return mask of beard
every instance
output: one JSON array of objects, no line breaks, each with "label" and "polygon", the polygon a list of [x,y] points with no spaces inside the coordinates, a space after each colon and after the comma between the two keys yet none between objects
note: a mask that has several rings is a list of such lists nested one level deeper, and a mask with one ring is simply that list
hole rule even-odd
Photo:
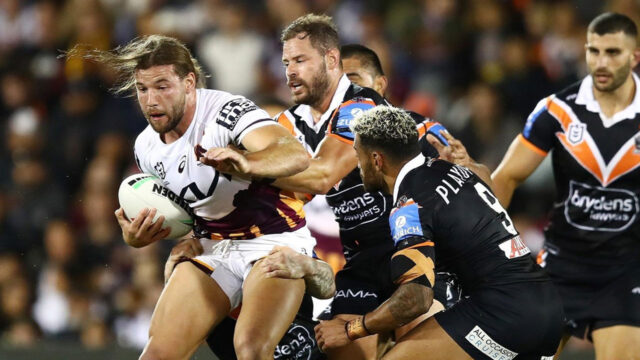
[{"label": "beard", "polygon": [[[627,63],[612,74],[612,80],[609,85],[603,86],[594,81],[594,86],[598,91],[605,92],[612,92],[616,90],[623,85],[631,71],[631,64],[629,60]],[[604,73],[605,71],[595,70],[591,74],[594,79],[597,73]]]},{"label": "beard", "polygon": [[365,191],[370,192],[385,192],[386,188],[386,184],[382,175],[379,175],[374,172],[373,169],[366,167],[361,168],[360,174],[364,187]]},{"label": "beard", "polygon": [[322,66],[320,70],[316,72],[311,80],[311,84],[309,86],[305,81],[299,80],[308,90],[307,95],[296,98],[295,95],[293,101],[297,104],[304,104],[313,106],[321,102],[329,87],[329,80],[328,75],[326,69],[326,65],[323,60]]},{"label": "beard", "polygon": [[168,118],[167,122],[163,124],[159,124],[152,121],[151,116],[147,113],[145,113],[145,116],[149,124],[150,124],[154,131],[161,135],[169,132],[175,129],[182,119],[184,115],[185,104],[186,102],[186,97],[183,95],[176,105],[172,107],[170,111],[164,113],[164,115]]}]

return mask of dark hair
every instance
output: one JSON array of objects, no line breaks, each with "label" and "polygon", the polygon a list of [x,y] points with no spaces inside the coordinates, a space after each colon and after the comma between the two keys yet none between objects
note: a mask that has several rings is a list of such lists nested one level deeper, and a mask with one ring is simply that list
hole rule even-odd
[{"label": "dark hair", "polygon": [[379,105],[371,109],[365,111],[356,117],[352,122],[350,126],[352,131],[359,136],[360,144],[366,148],[379,150],[396,162],[415,157],[420,151],[418,140],[418,133],[415,122],[413,119],[405,110],[391,106]]},{"label": "dark hair", "polygon": [[307,14],[300,17],[295,20],[283,30],[280,39],[282,43],[295,37],[302,39],[308,36],[312,46],[317,49],[323,56],[328,50],[339,47],[339,40],[337,28],[330,17],[326,15]]},{"label": "dark hair", "polygon": [[356,57],[361,61],[362,65],[369,68],[373,71],[376,76],[383,76],[384,72],[382,68],[381,63],[378,56],[374,51],[367,47],[359,44],[348,44],[344,45],[340,48],[341,58],[343,59]]},{"label": "dark hair", "polygon": [[630,36],[636,39],[638,34],[637,26],[632,19],[623,14],[607,12],[598,16],[591,21],[588,27],[588,32],[597,33],[595,34],[602,35],[616,33],[621,31],[626,35]]},{"label": "dark hair", "polygon": [[135,86],[135,71],[141,69],[147,69],[154,66],[163,65],[173,65],[175,73],[182,79],[190,73],[195,73],[197,87],[204,87],[204,75],[198,62],[183,43],[174,38],[160,35],[150,35],[133,40],[124,46],[120,46],[111,51],[104,51],[95,49],[85,52],[81,47],[77,46],[64,55],[68,57],[80,56],[107,66],[114,70],[118,76],[118,80],[111,90],[116,94],[124,94],[132,91]]}]

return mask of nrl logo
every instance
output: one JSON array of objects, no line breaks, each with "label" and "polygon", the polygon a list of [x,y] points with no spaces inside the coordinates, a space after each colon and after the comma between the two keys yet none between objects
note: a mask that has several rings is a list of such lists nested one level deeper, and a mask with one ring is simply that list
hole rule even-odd
[{"label": "nrl logo", "polygon": [[154,168],[161,179],[165,179],[166,175],[166,174],[163,163],[162,162],[158,162],[154,167]]},{"label": "nrl logo", "polygon": [[584,132],[586,128],[586,124],[580,123],[571,123],[568,129],[568,140],[572,145],[576,145],[582,142],[584,136]]}]

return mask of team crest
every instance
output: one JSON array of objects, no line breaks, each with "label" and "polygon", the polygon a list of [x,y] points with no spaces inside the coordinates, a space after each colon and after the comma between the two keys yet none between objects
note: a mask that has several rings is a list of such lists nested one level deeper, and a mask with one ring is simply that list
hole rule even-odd
[{"label": "team crest", "polygon": [[569,125],[568,132],[568,140],[572,145],[576,145],[582,142],[584,136],[584,132],[586,128],[586,124],[580,123],[573,123]]},{"label": "team crest", "polygon": [[158,161],[154,167],[159,177],[164,180],[166,176],[166,174],[163,163]]}]

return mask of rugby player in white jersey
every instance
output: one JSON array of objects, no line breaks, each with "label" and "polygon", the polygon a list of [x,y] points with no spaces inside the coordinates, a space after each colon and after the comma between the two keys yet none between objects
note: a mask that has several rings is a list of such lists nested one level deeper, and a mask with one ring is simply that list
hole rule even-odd
[{"label": "rugby player in white jersey", "polygon": [[[304,280],[270,277],[260,267],[261,260],[276,246],[288,246],[300,253],[311,254],[315,244],[306,227],[301,203],[288,194],[268,185],[268,179],[291,175],[305,169],[309,162],[307,153],[291,135],[248,99],[220,91],[202,89],[203,79],[197,62],[183,44],[170,37],[154,35],[138,39],[113,51],[91,51],[87,57],[115,70],[122,82],[114,89],[117,94],[135,90],[142,111],[150,125],[137,137],[135,148],[136,159],[141,170],[163,179],[164,186],[188,202],[195,218],[194,232],[203,246],[204,254],[177,265],[156,306],[152,319],[148,342],[140,359],[188,359],[211,331],[242,299],[243,309],[236,326],[234,345],[239,359],[269,358],[298,311],[305,288]],[[168,236],[168,229],[162,230],[163,217],[154,222],[155,209],[146,209],[137,214],[126,214],[119,208],[116,213],[126,243],[135,247],[145,246]],[[243,180],[229,172],[254,181]]]}]

